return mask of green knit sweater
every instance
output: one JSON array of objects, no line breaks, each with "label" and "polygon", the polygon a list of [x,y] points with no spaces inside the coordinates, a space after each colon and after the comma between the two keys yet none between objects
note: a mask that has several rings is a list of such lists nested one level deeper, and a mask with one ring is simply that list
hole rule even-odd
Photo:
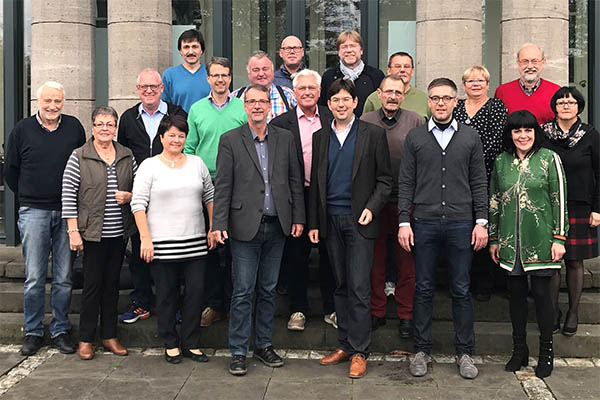
[{"label": "green knit sweater", "polygon": [[212,103],[207,96],[192,105],[189,111],[188,120],[189,129],[184,148],[184,153],[197,155],[202,158],[210,173],[211,177],[214,182],[216,171],[216,161],[220,136],[224,133],[240,126],[247,122],[247,117],[243,107],[243,101],[236,97],[232,97],[230,101],[223,109],[218,110]]},{"label": "green knit sweater", "polygon": [[[569,228],[566,203],[566,181],[564,171],[559,156],[551,150],[543,148],[522,160],[505,151],[496,158],[494,167],[490,180],[490,196],[489,219],[490,243],[499,245],[500,266],[505,269],[511,271],[514,265],[518,239],[521,246],[520,257],[525,271],[549,268],[561,269],[561,262],[552,261],[551,248],[554,242],[564,244]],[[519,217],[519,233],[516,232],[516,217]]]}]

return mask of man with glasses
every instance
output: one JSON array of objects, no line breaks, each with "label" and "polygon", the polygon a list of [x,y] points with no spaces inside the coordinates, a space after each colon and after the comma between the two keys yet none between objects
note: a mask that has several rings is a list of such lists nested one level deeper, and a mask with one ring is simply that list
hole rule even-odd
[{"label": "man with glasses", "polygon": [[[188,120],[189,130],[183,151],[187,154],[194,154],[202,158],[207,167],[214,183],[216,172],[216,162],[219,140],[222,134],[246,123],[247,119],[242,100],[232,95],[229,90],[232,65],[229,59],[221,57],[214,57],[207,63],[208,81],[212,90],[209,95],[193,104],[189,111]],[[229,249],[221,248],[209,251],[209,263],[211,267],[207,269],[205,286],[207,297],[207,306],[202,313],[201,326],[206,327],[211,326],[214,322],[224,318],[229,308],[230,279],[230,266],[227,261]]]},{"label": "man with glasses", "polygon": [[[162,152],[162,145],[157,131],[160,122],[165,115],[179,115],[187,119],[187,114],[180,106],[162,101],[161,96],[164,88],[160,74],[155,69],[145,69],[138,75],[136,87],[141,102],[125,111],[121,116],[118,129],[118,142],[132,150],[136,161],[140,165],[146,158],[154,156]],[[140,237],[138,232],[131,237],[132,256],[129,264],[134,290],[129,294],[132,302],[127,312],[119,316],[120,322],[129,324],[150,317],[150,309],[153,305],[154,301],[151,284],[150,268],[140,257]]]},{"label": "man with glasses", "polygon": [[400,248],[397,238],[398,227],[396,223],[397,211],[397,181],[404,144],[407,135],[410,130],[425,123],[423,117],[415,112],[401,108],[406,97],[404,79],[398,75],[388,75],[382,82],[377,92],[382,108],[363,114],[361,119],[383,128],[386,133],[394,182],[391,194],[382,212],[382,224],[380,233],[375,242],[373,265],[371,272],[371,329],[375,330],[386,322],[386,303],[387,297],[384,290],[386,281],[386,264],[388,239],[392,236],[393,256],[396,272],[396,278],[393,282],[394,286],[392,293],[397,303],[396,311],[400,320],[399,327],[399,333],[402,338],[410,338],[412,334],[412,311],[415,282],[414,262],[411,254]]},{"label": "man with glasses", "polygon": [[4,171],[6,183],[17,195],[19,203],[18,224],[25,263],[24,303],[25,339],[20,351],[23,356],[33,356],[43,345],[44,329],[43,322],[45,310],[46,284],[49,255],[52,251],[52,286],[50,298],[52,317],[49,329],[54,344],[62,354],[73,354],[76,349],[69,335],[71,324],[68,317],[71,301],[71,255],[66,221],[62,219],[61,206],[62,175],[71,152],[85,143],[85,131],[78,119],[62,113],[65,96],[64,87],[58,82],[48,81],[37,90],[37,113],[18,122],[8,138]]},{"label": "man with glasses", "polygon": [[200,59],[205,50],[205,42],[202,34],[194,28],[183,32],[178,39],[178,50],[184,61],[183,64],[174,66],[165,70],[163,74],[164,90],[162,94],[162,100],[181,106],[187,113],[195,102],[207,96],[211,90],[207,81],[207,71]]},{"label": "man with glasses", "polygon": [[306,68],[303,61],[304,54],[304,50],[301,40],[295,36],[291,35],[283,39],[280,49],[279,54],[284,63],[281,66],[274,74],[274,85],[284,86],[289,88],[293,88],[293,79],[297,73]]},{"label": "man with glasses", "polygon": [[[321,76],[315,71],[304,69],[296,74],[293,82],[295,96],[298,102],[298,106],[274,119],[271,124],[291,131],[294,135],[298,161],[301,167],[301,173],[304,190],[305,205],[308,204],[308,193],[310,182],[312,155],[312,144],[313,134],[324,126],[330,125],[333,117],[328,108],[316,105],[320,95]],[[287,326],[289,330],[304,331],[308,306],[309,257],[311,246],[306,231],[300,238],[287,237],[283,257],[282,268],[287,268],[289,276],[290,316]],[[335,285],[325,245],[319,244],[319,264],[320,284],[324,316],[325,322],[337,328],[337,321],[333,299],[333,293]]]},{"label": "man with glasses", "polygon": [[[231,304],[229,330],[229,343],[232,356],[229,372],[234,375],[243,375],[247,373],[246,357],[249,350],[251,334],[254,330],[254,356],[270,368],[283,366],[283,361],[273,349],[272,339],[277,279],[286,236],[298,237],[302,234],[305,215],[301,176],[294,139],[290,131],[266,124],[270,108],[270,88],[260,85],[250,85],[244,93],[244,109],[249,122],[224,134],[220,138],[216,167],[215,194],[212,235],[217,242],[223,244],[229,239],[232,256],[232,272],[233,288]],[[252,299],[255,292],[255,317],[252,312],[253,306]]]},{"label": "man with glasses", "polygon": [[[404,86],[404,99],[400,108],[415,112],[420,115],[427,120],[431,115],[431,111],[428,105],[426,93],[410,84],[414,73],[414,62],[412,56],[405,52],[396,52],[390,56],[387,71],[387,75],[399,75],[405,83]],[[363,111],[365,113],[379,109],[382,105],[379,96],[378,91],[374,91],[366,100]]]},{"label": "man with glasses", "polygon": [[517,63],[520,73],[520,77],[513,81],[500,85],[496,90],[494,97],[501,99],[506,106],[509,116],[513,111],[524,109],[529,111],[535,115],[539,124],[543,124],[553,119],[555,115],[550,106],[550,100],[553,95],[561,86],[541,78],[541,74],[545,65],[546,61],[543,50],[539,46],[529,43],[525,43],[517,53]]},{"label": "man with glasses", "polygon": [[435,274],[438,256],[442,250],[447,254],[455,333],[456,361],[461,377],[473,380],[479,373],[472,360],[474,345],[474,327],[473,308],[470,290],[470,270],[473,252],[485,247],[487,242],[487,194],[486,175],[481,141],[477,132],[472,128],[453,119],[453,111],[457,103],[455,82],[446,78],[436,78],[428,86],[429,104],[433,116],[427,123],[410,131],[405,141],[398,182],[399,243],[406,252],[413,252],[415,265],[416,283],[413,308],[414,354],[410,359],[409,370],[412,375],[418,377],[426,375],[432,349],[431,331],[433,308],[432,302],[435,288]]},{"label": "man with glasses", "polygon": [[[270,110],[267,116],[267,122],[269,122],[274,118],[292,109],[297,104],[292,90],[287,87],[278,85],[274,83],[274,66],[267,53],[261,50],[257,50],[250,55],[247,66],[248,78],[251,85],[261,85],[270,89]],[[234,91],[232,94],[240,99],[248,87],[244,86]]]},{"label": "man with glasses", "polygon": [[358,101],[357,105],[354,110],[354,114],[358,117],[362,115],[366,98],[378,88],[384,76],[383,72],[376,68],[365,64],[361,58],[363,54],[363,42],[359,33],[353,29],[341,32],[336,41],[337,48],[339,59],[339,64],[325,71],[322,78],[320,105],[327,106],[328,100],[327,98],[329,87],[334,81],[341,78],[349,80],[353,82],[355,87]]}]

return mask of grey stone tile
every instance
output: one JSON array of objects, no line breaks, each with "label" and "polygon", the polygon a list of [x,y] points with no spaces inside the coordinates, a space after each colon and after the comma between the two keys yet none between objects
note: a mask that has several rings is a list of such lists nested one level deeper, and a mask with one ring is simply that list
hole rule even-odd
[{"label": "grey stone tile", "polygon": [[32,376],[38,378],[67,378],[75,376],[92,377],[104,377],[108,375],[124,361],[127,357],[120,357],[112,355],[96,354],[93,360],[80,360],[76,354],[68,355],[64,355],[59,353],[54,355],[32,372]]},{"label": "grey stone tile", "polygon": [[87,378],[78,375],[76,379],[63,375],[58,377],[44,376],[46,377],[38,377],[30,376],[12,388],[2,396],[2,400],[21,400],[25,399],[29,400],[68,399],[79,399],[84,398],[92,393],[95,388],[101,383],[102,377],[98,376],[91,378]]},{"label": "grey stone tile", "polygon": [[327,366],[321,366],[317,360],[286,359],[283,367],[273,369],[271,380],[278,382],[301,383],[319,383],[342,384],[347,384],[351,383],[350,378],[348,378],[349,366],[348,362],[341,363],[337,365]]},{"label": "grey stone tile", "polygon": [[5,374],[11,369],[18,364],[25,358],[18,353],[0,353],[0,376]]},{"label": "grey stone tile", "polygon": [[463,388],[469,391],[472,389],[505,389],[510,387],[520,389],[520,385],[514,375],[514,374],[504,371],[504,366],[500,364],[480,364],[476,365],[479,371],[478,378],[471,380],[465,379],[460,376],[458,368],[455,364],[431,364],[430,372],[437,385],[442,388]]},{"label": "grey stone tile", "polygon": [[354,381],[354,385],[368,385],[375,384],[377,385],[404,386],[432,387],[436,389],[437,385],[430,373],[423,377],[413,377],[410,373],[408,367],[408,362],[376,362],[367,364],[367,373],[365,377]]},{"label": "grey stone tile", "polygon": [[294,399],[312,399],[345,400],[352,398],[352,385],[337,384],[331,383],[311,383],[308,385],[304,383],[287,382],[271,381],[267,389],[264,399],[267,400]]},{"label": "grey stone tile", "polygon": [[600,391],[600,385],[599,381],[600,373],[597,367],[591,368],[559,367],[554,369],[551,376],[544,379],[557,399],[598,399]]},{"label": "grey stone tile", "polygon": [[435,386],[429,387],[411,387],[403,386],[401,387],[395,386],[377,385],[379,384],[359,382],[362,384],[353,386],[353,398],[358,399],[396,400],[432,400],[441,399],[441,393]]}]

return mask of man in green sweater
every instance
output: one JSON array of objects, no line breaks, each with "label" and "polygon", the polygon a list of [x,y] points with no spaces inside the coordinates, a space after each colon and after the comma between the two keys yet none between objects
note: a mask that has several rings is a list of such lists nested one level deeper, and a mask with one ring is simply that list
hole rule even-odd
[{"label": "man in green sweater", "polygon": [[[189,130],[183,151],[187,154],[194,154],[202,158],[209,170],[213,182],[216,174],[216,162],[219,140],[222,134],[246,123],[247,121],[243,100],[232,95],[229,90],[231,79],[231,60],[221,57],[214,57],[207,63],[207,78],[211,91],[209,95],[193,104],[189,111],[188,120]],[[207,307],[203,310],[201,325],[205,327],[210,326],[213,322],[223,319],[227,311],[229,303],[225,288],[230,286],[229,265],[224,268],[219,268],[219,249],[209,252],[209,262],[215,263],[214,268],[209,268],[206,279]]]},{"label": "man in green sweater", "polygon": [[[405,52],[396,52],[390,56],[387,71],[387,75],[399,75],[405,83],[405,98],[401,106],[402,109],[413,111],[420,115],[426,120],[431,116],[431,112],[427,102],[427,95],[423,91],[411,86],[411,80],[414,73],[414,62],[412,56]],[[376,90],[367,98],[364,106],[363,113],[365,113],[379,109],[382,105]]]}]

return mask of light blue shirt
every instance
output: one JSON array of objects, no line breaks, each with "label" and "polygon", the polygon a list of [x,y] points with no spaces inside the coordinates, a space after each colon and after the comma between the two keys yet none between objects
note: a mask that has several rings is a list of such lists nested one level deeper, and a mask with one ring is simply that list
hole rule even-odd
[{"label": "light blue shirt", "polygon": [[161,100],[158,109],[151,115],[147,113],[142,104],[139,105],[138,110],[138,115],[140,115],[144,124],[146,131],[150,138],[150,142],[152,143],[157,133],[158,127],[163,117],[167,114],[168,108],[166,102]]},{"label": "light blue shirt", "polygon": [[454,134],[458,129],[458,124],[456,120],[457,119],[453,119],[450,125],[443,131],[439,129],[433,120],[433,117],[428,120],[428,131],[432,132],[440,146],[444,151],[448,145]]},{"label": "light blue shirt", "polygon": [[191,106],[199,100],[209,95],[211,89],[207,79],[207,72],[204,63],[194,72],[190,72],[181,64],[167,69],[163,74],[163,80],[164,88],[162,96],[162,100],[180,106],[188,113]]}]

